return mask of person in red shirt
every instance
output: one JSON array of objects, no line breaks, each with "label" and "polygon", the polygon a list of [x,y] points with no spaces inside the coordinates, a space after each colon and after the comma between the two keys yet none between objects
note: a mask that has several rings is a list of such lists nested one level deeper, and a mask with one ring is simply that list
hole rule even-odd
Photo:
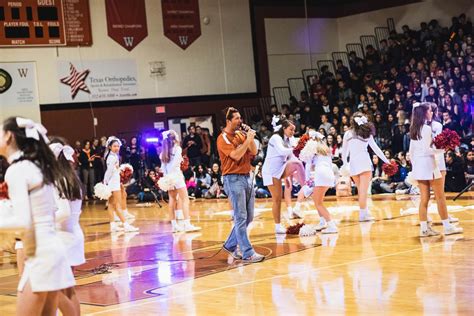
[{"label": "person in red shirt", "polygon": [[[255,198],[252,180],[250,176],[251,164],[251,160],[257,153],[257,147],[254,141],[256,132],[250,129],[246,132],[239,130],[243,127],[241,116],[237,109],[229,107],[225,110],[226,126],[217,139],[217,148],[220,157],[225,191],[228,195],[234,211],[233,217],[234,221],[234,225],[229,236],[224,244],[223,249],[230,254],[235,259],[253,263],[262,261],[266,258],[254,250],[250,242],[247,232],[247,226],[252,222],[254,214],[254,206]],[[238,252],[237,245],[240,249],[240,253]]]}]

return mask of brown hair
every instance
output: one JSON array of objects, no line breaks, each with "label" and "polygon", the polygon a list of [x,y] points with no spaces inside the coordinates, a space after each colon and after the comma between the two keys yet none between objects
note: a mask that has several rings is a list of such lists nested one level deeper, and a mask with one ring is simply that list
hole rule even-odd
[{"label": "brown hair", "polygon": [[174,145],[178,143],[175,132],[174,131],[170,131],[167,138],[163,140],[162,147],[161,161],[165,163],[169,162],[171,158],[172,148],[173,150]]},{"label": "brown hair", "polygon": [[413,109],[412,114],[410,129],[410,139],[413,140],[419,140],[421,137],[421,130],[426,120],[426,114],[430,108],[431,107],[431,103],[427,102],[423,102],[418,106]]},{"label": "brown hair", "polygon": [[366,117],[368,121],[369,117],[361,112],[355,112],[351,118],[350,122],[350,126],[356,135],[356,136],[360,137],[364,139],[368,139],[371,136],[375,135],[375,127],[373,123],[369,121],[365,124],[359,125],[355,122],[355,118],[362,117]]},{"label": "brown hair", "polygon": [[236,108],[229,106],[224,111],[224,113],[226,121],[228,120],[232,120],[234,113],[239,113],[239,112]]},{"label": "brown hair", "polygon": [[284,137],[284,129],[288,128],[290,125],[294,125],[295,126],[294,122],[290,120],[286,119],[287,118],[283,115],[281,116],[280,117],[280,121],[278,122],[281,127],[276,134],[280,135],[283,139]]}]

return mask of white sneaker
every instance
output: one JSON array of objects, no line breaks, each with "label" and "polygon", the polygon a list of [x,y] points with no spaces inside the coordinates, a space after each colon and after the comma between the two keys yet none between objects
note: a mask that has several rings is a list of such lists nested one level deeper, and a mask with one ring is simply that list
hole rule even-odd
[{"label": "white sneaker", "polygon": [[450,235],[463,233],[463,228],[454,225],[450,225],[448,228],[444,228],[444,235]]},{"label": "white sneaker", "polygon": [[324,229],[321,230],[321,233],[324,234],[334,234],[338,233],[338,230],[336,226],[331,226],[333,227],[328,227]]},{"label": "white sneaker", "polygon": [[450,223],[454,223],[459,222],[459,219],[454,217],[450,215],[448,215],[448,218]]},{"label": "white sneaker", "polygon": [[193,224],[185,222],[183,228],[185,232],[190,232],[197,231],[201,230],[201,227],[194,226]]},{"label": "white sneaker", "polygon": [[135,215],[132,214],[128,212],[128,210],[126,210],[125,212],[124,210],[124,215],[127,220],[131,219],[135,219]]},{"label": "white sneaker", "polygon": [[373,221],[376,219],[372,216],[371,216],[370,212],[366,212],[368,213],[359,213],[359,222],[368,222]]},{"label": "white sneaker", "polygon": [[322,231],[323,229],[327,228],[327,224],[324,224],[320,223],[314,228],[318,231]]},{"label": "white sneaker", "polygon": [[407,194],[409,190],[407,189],[399,189],[395,191],[395,194],[398,195],[402,195]]},{"label": "white sneaker", "polygon": [[115,214],[114,215],[114,221],[116,222],[120,222],[120,218]]},{"label": "white sneaker", "polygon": [[430,225],[433,221],[432,217],[428,215],[427,218],[428,225],[429,223]]},{"label": "white sneaker", "polygon": [[281,225],[276,225],[275,228],[275,233],[278,234],[286,234],[286,230],[285,227],[284,227],[280,224]]},{"label": "white sneaker", "polygon": [[429,226],[428,225],[428,229],[424,231],[420,229],[420,237],[424,237],[439,236],[440,234],[440,233],[434,230]]},{"label": "white sneaker", "polygon": [[293,208],[292,213],[292,217],[296,219],[303,219],[304,217],[304,215],[302,211],[298,208]]},{"label": "white sneaker", "polygon": [[183,232],[185,231],[182,225],[181,224],[172,222],[172,232],[175,233]]},{"label": "white sneaker", "polygon": [[125,222],[123,226],[124,231],[127,232],[138,232],[139,230],[139,228],[137,227],[135,227],[131,225],[127,222]]},{"label": "white sneaker", "polygon": [[123,227],[120,226],[120,223],[115,222],[111,222],[110,225],[110,232],[113,233],[123,231]]}]

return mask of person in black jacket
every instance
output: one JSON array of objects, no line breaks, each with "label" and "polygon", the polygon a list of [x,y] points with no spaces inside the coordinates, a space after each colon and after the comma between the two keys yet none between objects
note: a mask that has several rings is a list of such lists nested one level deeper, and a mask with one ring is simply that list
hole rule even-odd
[{"label": "person in black jacket", "polygon": [[464,171],[464,166],[463,162],[460,158],[456,156],[454,152],[450,151],[446,155],[446,167],[447,169],[445,187],[445,191],[450,192],[460,192],[466,185],[466,181]]},{"label": "person in black jacket", "polygon": [[183,151],[185,151],[190,161],[190,166],[196,166],[201,164],[201,154],[202,142],[200,136],[196,134],[195,126],[188,126],[188,135],[183,139],[182,145]]}]

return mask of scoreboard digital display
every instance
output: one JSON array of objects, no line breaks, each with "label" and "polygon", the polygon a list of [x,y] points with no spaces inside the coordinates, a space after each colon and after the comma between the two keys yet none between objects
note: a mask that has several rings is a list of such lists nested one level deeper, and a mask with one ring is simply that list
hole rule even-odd
[{"label": "scoreboard digital display", "polygon": [[64,19],[63,2],[60,0],[0,0],[0,46],[66,46],[65,24]]}]

